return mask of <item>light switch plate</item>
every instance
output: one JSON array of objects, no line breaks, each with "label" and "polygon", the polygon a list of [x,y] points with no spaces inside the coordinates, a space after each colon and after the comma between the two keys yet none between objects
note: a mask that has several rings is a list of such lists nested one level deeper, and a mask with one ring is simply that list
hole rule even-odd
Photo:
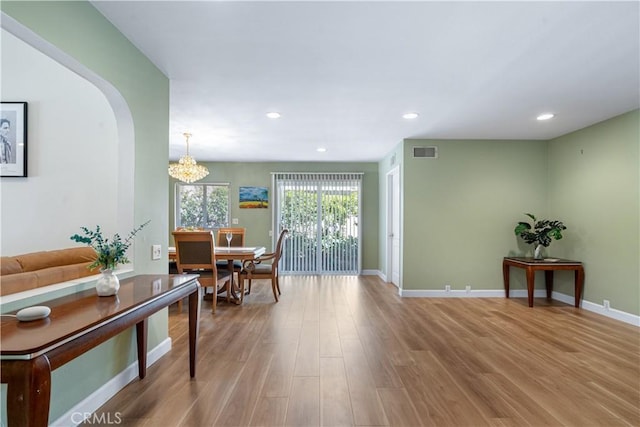
[{"label": "light switch plate", "polygon": [[152,245],[152,260],[157,260],[161,259],[161,245]]},{"label": "light switch plate", "polygon": [[232,220],[232,224],[237,225],[239,223],[238,218],[233,218]]}]

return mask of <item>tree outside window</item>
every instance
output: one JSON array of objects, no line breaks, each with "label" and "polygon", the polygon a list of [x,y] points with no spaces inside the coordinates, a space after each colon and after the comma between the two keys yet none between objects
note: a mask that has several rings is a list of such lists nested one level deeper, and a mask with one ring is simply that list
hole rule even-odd
[{"label": "tree outside window", "polygon": [[312,188],[285,188],[281,202],[280,223],[289,230],[289,250],[294,250],[297,255],[285,259],[283,269],[288,272],[297,271],[315,271],[318,264],[317,256],[321,255],[321,270],[333,272],[357,270],[359,237],[358,225],[359,193],[358,188],[353,186],[341,186],[335,185],[325,188],[319,185]]},{"label": "tree outside window", "polygon": [[211,229],[216,229],[222,227],[227,227],[229,223],[229,188],[228,184],[176,184],[176,227],[193,227]]}]

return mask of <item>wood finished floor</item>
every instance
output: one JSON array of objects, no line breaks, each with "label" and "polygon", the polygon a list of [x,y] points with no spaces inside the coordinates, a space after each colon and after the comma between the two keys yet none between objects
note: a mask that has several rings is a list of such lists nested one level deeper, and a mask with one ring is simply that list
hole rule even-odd
[{"label": "wood finished floor", "polygon": [[482,298],[427,299],[398,297],[396,289],[374,277],[329,277],[283,277],[281,302],[274,303],[269,282],[257,281],[242,307],[220,303],[215,317],[210,311],[210,302],[203,302],[196,379],[191,381],[188,373],[187,314],[170,307],[169,330],[174,348],[151,367],[143,382],[136,379],[95,413],[118,413],[124,426],[554,426],[640,426],[640,329],[555,301],[536,299],[534,309],[527,306],[526,299]]}]

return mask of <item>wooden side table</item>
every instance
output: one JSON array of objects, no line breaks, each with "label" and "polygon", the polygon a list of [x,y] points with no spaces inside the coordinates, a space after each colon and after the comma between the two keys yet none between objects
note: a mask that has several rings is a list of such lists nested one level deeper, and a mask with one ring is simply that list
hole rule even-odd
[{"label": "wooden side table", "polygon": [[535,271],[545,271],[545,282],[547,294],[547,299],[551,298],[553,287],[553,277],[554,271],[561,270],[573,270],[575,274],[574,292],[575,296],[575,307],[579,307],[584,281],[584,270],[582,262],[563,259],[551,258],[539,259],[519,257],[505,257],[503,261],[503,273],[506,298],[509,298],[509,267],[515,267],[525,269],[528,295],[528,303],[529,307],[533,307],[533,302]]},{"label": "wooden side table", "polygon": [[90,289],[42,303],[51,308],[50,317],[30,322],[20,322],[12,318],[3,318],[0,323],[2,340],[0,351],[0,381],[7,384],[7,418],[9,426],[46,427],[48,423],[51,389],[51,372],[130,327],[135,326],[137,346],[139,379],[146,377],[148,317],[156,312],[185,297],[189,298],[189,368],[191,378],[195,378],[196,356],[199,329],[200,303],[200,286],[197,275],[140,275],[121,280],[121,287],[116,297],[98,297],[94,289]]}]

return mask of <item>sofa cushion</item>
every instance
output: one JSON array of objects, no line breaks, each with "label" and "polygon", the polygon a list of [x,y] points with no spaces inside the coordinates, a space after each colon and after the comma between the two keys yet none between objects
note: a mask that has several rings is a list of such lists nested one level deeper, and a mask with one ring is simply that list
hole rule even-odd
[{"label": "sofa cushion", "polygon": [[97,267],[93,269],[88,269],[89,263],[79,263],[81,264],[76,264],[59,267],[63,274],[63,281],[68,281],[88,276],[100,274],[100,269]]},{"label": "sofa cushion", "polygon": [[0,275],[4,276],[14,274],[23,272],[22,267],[18,261],[13,257],[0,257]]},{"label": "sofa cushion", "polygon": [[62,270],[61,272],[62,267],[52,267],[39,270],[33,272],[37,278],[37,287],[45,286],[49,284],[60,283],[64,281],[64,276]]},{"label": "sofa cushion", "polygon": [[95,251],[90,247],[80,247],[59,250],[36,252],[13,257],[18,261],[22,267],[23,272],[27,272],[39,270],[52,267],[57,267],[67,265],[92,262],[96,257]]},{"label": "sofa cushion", "polygon": [[38,287],[38,278],[35,272],[28,272],[24,273],[20,273],[3,276],[0,276],[0,295],[3,296],[34,289]]},{"label": "sofa cushion", "polygon": [[96,259],[96,254],[92,247],[78,247],[66,249],[49,251],[44,251],[10,257],[1,257],[0,262],[1,271],[0,280],[0,295],[3,296],[46,286],[57,283],[67,282],[76,279],[100,273],[98,269],[90,270],[89,265]]},{"label": "sofa cushion", "polygon": [[0,276],[0,296],[7,295],[53,284],[69,281],[88,276],[99,274],[99,269],[90,270],[88,267],[89,263],[85,263],[48,268],[30,272],[19,273],[5,276]]}]

